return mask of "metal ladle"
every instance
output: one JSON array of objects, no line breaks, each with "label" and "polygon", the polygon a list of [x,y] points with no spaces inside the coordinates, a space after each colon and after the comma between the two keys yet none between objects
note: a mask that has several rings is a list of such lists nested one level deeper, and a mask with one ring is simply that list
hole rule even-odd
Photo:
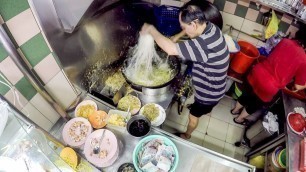
[{"label": "metal ladle", "polygon": [[100,146],[102,141],[104,137],[105,131],[105,129],[103,129],[100,140],[99,139],[99,143],[94,146],[93,152],[94,154],[98,154],[100,151]]}]

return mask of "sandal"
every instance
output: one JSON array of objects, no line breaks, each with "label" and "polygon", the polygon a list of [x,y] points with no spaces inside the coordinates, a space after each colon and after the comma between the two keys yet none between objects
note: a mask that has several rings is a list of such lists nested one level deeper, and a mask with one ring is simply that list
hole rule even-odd
[{"label": "sandal", "polygon": [[249,124],[249,121],[245,119],[241,122],[236,121],[238,117],[234,118],[233,117],[233,121],[237,124],[238,124],[246,126]]},{"label": "sandal", "polygon": [[[182,134],[186,134],[184,133],[180,133],[178,132],[173,134],[175,135],[183,139],[185,139],[181,137]],[[188,137],[186,137],[186,139],[190,139],[192,137],[190,136]]]},{"label": "sandal", "polygon": [[239,114],[243,111],[242,110],[241,108],[238,112],[234,113],[233,112],[234,109],[231,109],[230,112],[232,115],[241,115]]}]

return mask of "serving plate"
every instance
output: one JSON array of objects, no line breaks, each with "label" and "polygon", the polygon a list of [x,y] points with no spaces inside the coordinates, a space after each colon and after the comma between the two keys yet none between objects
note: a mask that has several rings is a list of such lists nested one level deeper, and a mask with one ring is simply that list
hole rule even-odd
[{"label": "serving plate", "polygon": [[[93,105],[95,110],[99,109],[97,107],[97,105],[94,101],[90,100],[85,100],[83,101],[77,105],[77,106],[75,110],[75,114],[74,112],[75,117],[81,117],[83,116],[79,116],[77,113],[80,108],[81,107],[87,105]],[[89,115],[88,113],[87,115]]]},{"label": "serving plate", "polygon": [[146,116],[142,113],[144,112],[144,108],[149,105],[154,104],[154,106],[158,108],[159,110],[159,114],[157,118],[155,120],[151,121],[151,125],[154,126],[159,126],[164,122],[166,118],[166,114],[164,108],[157,104],[153,103],[149,103],[145,105],[140,109],[139,114],[143,116]]},{"label": "serving plate", "polygon": [[[82,146],[85,142],[87,137],[89,136],[92,131],[92,129],[91,125],[88,120],[82,117],[76,117],[78,118],[74,118],[67,122],[64,127],[62,132],[62,136],[65,143],[73,147],[78,147]],[[72,125],[74,123],[79,121],[82,122],[87,126],[88,126],[88,131],[85,137],[78,142],[75,142],[69,135],[69,129]],[[77,134],[80,131],[76,131]]]}]

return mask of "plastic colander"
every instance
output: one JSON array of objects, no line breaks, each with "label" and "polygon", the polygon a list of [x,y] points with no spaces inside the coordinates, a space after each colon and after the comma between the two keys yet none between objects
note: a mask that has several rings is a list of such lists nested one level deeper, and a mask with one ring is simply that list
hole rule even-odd
[{"label": "plastic colander", "polygon": [[156,139],[162,139],[167,146],[172,146],[174,150],[175,154],[175,157],[173,165],[171,167],[170,172],[174,172],[178,165],[179,159],[179,154],[176,146],[171,140],[166,137],[159,135],[151,135],[149,136],[148,136],[139,141],[135,148],[134,147],[133,156],[133,162],[135,169],[136,167],[137,172],[142,172],[142,171],[139,167],[138,158],[138,154],[141,149],[144,145],[146,143],[151,140]]}]

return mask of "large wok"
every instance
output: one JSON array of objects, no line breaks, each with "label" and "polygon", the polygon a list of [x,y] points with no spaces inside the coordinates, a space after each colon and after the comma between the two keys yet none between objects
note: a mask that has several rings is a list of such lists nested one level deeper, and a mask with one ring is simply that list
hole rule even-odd
[{"label": "large wok", "polygon": [[128,59],[125,60],[123,66],[122,72],[125,79],[126,79],[127,83],[131,85],[132,88],[138,91],[142,91],[144,89],[142,88],[155,89],[159,89],[167,86],[171,84],[171,83],[179,73],[180,71],[180,63],[177,56],[169,56],[168,59],[168,63],[171,69],[173,69],[174,73],[173,77],[170,80],[163,84],[159,85],[152,86],[148,86],[137,84],[131,80],[127,78],[127,76],[125,74],[125,70],[124,70],[128,63]]}]

